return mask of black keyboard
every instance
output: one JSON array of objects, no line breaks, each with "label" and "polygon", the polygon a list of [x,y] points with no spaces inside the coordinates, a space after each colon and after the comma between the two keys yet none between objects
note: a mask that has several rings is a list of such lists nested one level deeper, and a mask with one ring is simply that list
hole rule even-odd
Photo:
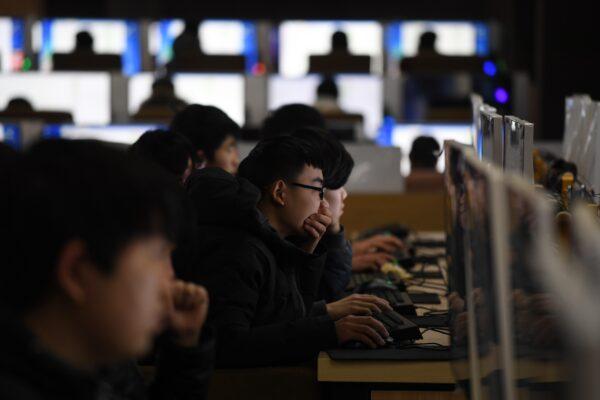
[{"label": "black keyboard", "polygon": [[373,317],[384,325],[394,342],[411,341],[422,339],[422,336],[419,327],[415,324],[395,311],[385,311],[385,312],[373,314]]},{"label": "black keyboard", "polygon": [[395,312],[397,312],[403,315],[416,315],[416,309],[410,297],[407,292],[396,290],[374,290],[369,293],[384,299],[388,301]]}]

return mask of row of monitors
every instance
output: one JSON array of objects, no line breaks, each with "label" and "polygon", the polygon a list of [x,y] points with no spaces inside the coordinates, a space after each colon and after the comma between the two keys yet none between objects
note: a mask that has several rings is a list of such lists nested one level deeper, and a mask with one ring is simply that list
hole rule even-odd
[{"label": "row of monitors", "polygon": [[[8,124],[0,125],[0,141],[8,141],[17,147],[21,147],[26,144],[28,132],[23,131],[31,130],[33,135],[42,128],[45,137],[59,137],[73,139],[92,139],[123,144],[133,144],[146,130],[157,129],[157,125],[119,125],[97,126],[55,125],[39,126],[31,128]],[[399,157],[399,173],[403,176],[410,174],[410,162],[408,157],[413,141],[420,136],[427,136],[435,138],[441,144],[448,139],[471,146],[470,135],[470,126],[466,124],[396,124],[393,129],[391,143],[393,147],[400,148],[401,161]],[[439,157],[437,167],[441,173],[444,169],[444,157]],[[361,173],[360,166],[357,165],[357,173]],[[377,171],[385,174],[385,169]]]},{"label": "row of monitors", "polygon": [[[597,244],[600,240],[598,214],[590,213],[589,206],[580,206],[572,214],[569,234],[561,235],[555,215],[558,209],[549,196],[535,191],[533,185],[519,177],[507,175],[499,168],[479,160],[471,150],[455,143],[445,143],[445,154],[447,167],[445,172],[448,279],[450,306],[449,314],[452,360],[457,381],[472,399],[565,399],[585,397],[594,399],[600,394],[591,395],[590,388],[598,389],[596,382],[600,366],[598,358],[600,322],[596,314],[600,295],[599,267],[600,251]],[[577,383],[574,377],[582,377]]]},{"label": "row of monitors", "polygon": [[522,176],[529,181],[533,183],[533,144],[534,128],[533,124],[513,116],[500,116],[493,107],[483,103],[482,97],[474,93],[471,97],[473,111],[472,140],[476,153],[480,159],[491,162],[504,169]]},{"label": "row of monitors", "polygon": [[[443,55],[484,56],[489,53],[489,29],[485,23],[470,21],[402,21],[384,25],[375,21],[284,21],[279,25],[276,36],[278,43],[274,48],[273,55],[278,61],[280,73],[287,77],[299,77],[308,73],[308,56],[328,53],[331,49],[331,36],[337,29],[347,33],[349,49],[354,54],[372,56],[372,71],[382,71],[385,52],[395,59],[416,55],[420,35],[426,31],[433,31],[438,35],[437,50]],[[159,66],[171,60],[173,40],[182,32],[185,23],[181,20],[162,20],[149,23],[145,40],[140,39],[141,25],[138,21],[124,20],[43,19],[32,24],[32,51],[41,55],[40,66],[46,66],[53,53],[71,52],[74,48],[76,32],[88,30],[94,38],[94,50],[99,53],[118,54],[123,55],[123,69],[126,74],[138,73],[141,67],[140,54],[141,42],[147,43],[147,52],[156,57]],[[208,54],[246,55],[248,73],[252,73],[258,59],[257,23],[238,20],[206,20],[199,25],[199,38],[203,51]],[[0,55],[3,72],[21,68],[25,46],[25,24],[22,18],[0,18]]]}]

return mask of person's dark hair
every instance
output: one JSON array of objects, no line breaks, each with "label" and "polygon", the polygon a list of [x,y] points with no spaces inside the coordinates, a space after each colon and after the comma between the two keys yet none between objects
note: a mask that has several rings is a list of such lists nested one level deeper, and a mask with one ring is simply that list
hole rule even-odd
[{"label": "person's dark hair", "polygon": [[93,41],[94,41],[92,36],[89,32],[85,31],[81,31],[76,34],[76,40],[75,49],[80,50],[92,50],[93,46]]},{"label": "person's dark hair", "polygon": [[331,48],[332,46],[332,51],[347,51],[348,49],[348,41],[346,33],[342,31],[337,31],[332,35]]},{"label": "person's dark hair", "polygon": [[72,141],[56,139],[39,142],[21,156],[10,191],[11,212],[7,216],[10,234],[7,245],[7,252],[3,251],[3,266],[0,270],[0,301],[20,313],[36,307],[53,289],[57,259],[65,245],[72,240],[81,240],[85,246],[87,259],[106,275],[111,273],[119,256],[126,246],[137,238],[158,234],[175,243],[178,237],[181,215],[179,186],[161,170],[152,164],[101,143],[93,141]]},{"label": "person's dark hair", "polygon": [[293,132],[291,136],[299,138],[310,143],[321,152],[321,158],[323,161],[324,187],[332,190],[336,190],[342,187],[347,183],[354,166],[354,160],[342,143],[329,133],[323,130],[315,128],[302,128]]},{"label": "person's dark hair", "polygon": [[197,35],[198,33],[199,26],[202,20],[198,19],[186,19],[184,25],[184,32],[187,34]]},{"label": "person's dark hair", "polygon": [[166,130],[159,130],[146,131],[129,149],[130,152],[152,162],[154,162],[168,172],[181,179],[188,166],[190,158],[195,163],[196,157],[192,144],[183,136],[177,133]]},{"label": "person's dark hair", "polygon": [[174,85],[171,79],[167,76],[156,78],[152,84],[152,89],[154,90],[161,87],[165,87],[174,90]]},{"label": "person's dark hair", "polygon": [[281,179],[287,182],[291,182],[295,180],[306,165],[316,168],[323,169],[323,162],[320,150],[312,143],[305,140],[287,135],[282,136],[274,137],[261,140],[241,163],[238,170],[238,176],[246,179],[263,191],[276,181]]},{"label": "person's dark hair", "polygon": [[34,110],[32,104],[26,99],[22,97],[17,97],[10,99],[6,107],[5,111],[20,112],[33,112]]},{"label": "person's dark hair", "polygon": [[435,138],[427,136],[418,136],[413,142],[409,157],[411,162],[411,167],[434,169],[437,163],[440,146]]},{"label": "person's dark hair", "polygon": [[339,95],[338,87],[334,80],[330,77],[326,77],[322,81],[317,88],[317,95],[320,96],[331,97],[337,99]]},{"label": "person's dark hair", "polygon": [[321,113],[313,107],[303,104],[289,104],[280,107],[274,111],[265,120],[261,132],[261,138],[268,138],[288,134],[300,128],[311,127],[325,129],[325,120]]},{"label": "person's dark hair", "polygon": [[205,157],[209,160],[213,160],[215,151],[221,146],[228,136],[239,138],[240,132],[240,127],[224,112],[217,107],[194,104],[188,106],[176,114],[171,123],[170,130],[181,134],[187,138],[193,145],[196,151],[203,150]]},{"label": "person's dark hair", "polygon": [[419,51],[426,50],[435,50],[435,45],[437,38],[437,34],[431,31],[426,31],[420,36],[418,48]]}]

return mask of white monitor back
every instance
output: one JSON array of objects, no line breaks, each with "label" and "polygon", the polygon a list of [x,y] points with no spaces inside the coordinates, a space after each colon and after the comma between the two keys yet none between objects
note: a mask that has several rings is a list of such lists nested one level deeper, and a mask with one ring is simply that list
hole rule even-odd
[{"label": "white monitor back", "polygon": [[[211,105],[221,109],[241,127],[245,124],[245,80],[243,75],[237,74],[220,74],[180,73],[172,75],[176,96],[191,104]],[[130,77],[128,87],[129,91],[128,110],[131,115],[137,112],[140,106],[151,94],[151,87],[155,76],[151,73],[141,73]]]},{"label": "white monitor back", "polygon": [[5,108],[9,100],[15,97],[23,97],[30,101],[35,110],[71,112],[75,124],[92,124],[105,125],[111,122],[111,78],[109,73],[99,72],[28,72],[26,73],[18,73],[0,74],[0,109]]},{"label": "white monitor back", "polygon": [[57,127],[52,127],[53,131],[50,135],[67,139],[88,139],[121,144],[130,145],[137,141],[142,134],[147,131],[160,128],[156,125],[118,125],[96,126],[61,125]]}]

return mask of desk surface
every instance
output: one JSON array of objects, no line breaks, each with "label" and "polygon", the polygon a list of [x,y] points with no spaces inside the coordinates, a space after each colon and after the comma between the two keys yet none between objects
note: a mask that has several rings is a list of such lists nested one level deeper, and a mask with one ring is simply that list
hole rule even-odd
[{"label": "desk surface", "polygon": [[[438,384],[454,384],[455,380],[450,361],[333,361],[326,352],[320,352],[318,359],[318,380],[322,382],[352,382],[375,383],[415,383]],[[441,294],[441,304],[435,305],[425,305],[426,309],[417,307],[417,315],[423,315],[429,310],[444,311],[448,309],[448,303],[443,290],[430,287],[416,286],[408,286],[408,292],[415,291],[436,293]],[[434,331],[426,331],[422,328],[423,338],[415,343],[438,343],[444,345],[449,345],[450,336]],[[444,279],[427,279],[425,283],[444,286]],[[440,264],[442,268],[442,272],[446,277],[445,261],[440,258]],[[438,270],[437,266],[426,266],[424,270]],[[428,252],[432,250],[423,250]]]}]

